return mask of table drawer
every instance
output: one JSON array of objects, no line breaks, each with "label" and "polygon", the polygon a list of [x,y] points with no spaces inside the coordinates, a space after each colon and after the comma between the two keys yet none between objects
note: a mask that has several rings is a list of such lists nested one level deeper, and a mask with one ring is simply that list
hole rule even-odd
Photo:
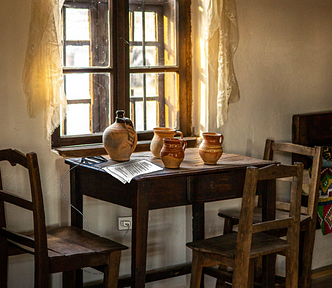
[{"label": "table drawer", "polygon": [[188,177],[187,182],[187,201],[191,203],[196,202],[205,202],[221,200],[241,197],[244,185],[245,169],[241,169],[223,173],[204,174],[192,176]]}]

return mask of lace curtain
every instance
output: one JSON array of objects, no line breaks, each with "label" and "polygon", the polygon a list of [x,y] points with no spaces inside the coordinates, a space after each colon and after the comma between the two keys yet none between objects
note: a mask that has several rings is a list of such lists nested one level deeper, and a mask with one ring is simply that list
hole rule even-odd
[{"label": "lace curtain", "polygon": [[29,117],[33,117],[42,112],[43,112],[46,137],[49,138],[53,131],[60,123],[65,114],[66,103],[64,91],[61,58],[61,10],[64,0],[32,0],[28,45],[27,47],[23,75],[23,87],[27,100],[28,111]]},{"label": "lace curtain", "polygon": [[219,91],[212,91],[210,87],[207,93],[217,93],[217,129],[227,122],[228,103],[239,101],[239,92],[238,85],[233,66],[233,58],[238,46],[238,31],[236,7],[235,0],[208,0],[207,7],[207,21],[205,38],[207,42],[207,58],[209,65],[208,81],[211,81],[216,78],[218,82],[217,89]]}]

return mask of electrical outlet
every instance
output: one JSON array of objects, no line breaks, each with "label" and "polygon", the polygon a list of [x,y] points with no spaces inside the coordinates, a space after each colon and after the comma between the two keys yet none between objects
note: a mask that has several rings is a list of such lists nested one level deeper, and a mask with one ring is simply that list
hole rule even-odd
[{"label": "electrical outlet", "polygon": [[117,224],[117,226],[119,231],[126,230],[128,230],[128,226],[130,231],[132,228],[132,216],[118,216],[117,221],[118,219]]}]

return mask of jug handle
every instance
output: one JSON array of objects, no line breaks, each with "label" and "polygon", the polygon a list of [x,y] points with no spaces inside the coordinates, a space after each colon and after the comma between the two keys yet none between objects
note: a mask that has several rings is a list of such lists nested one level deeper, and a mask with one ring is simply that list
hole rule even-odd
[{"label": "jug handle", "polygon": [[222,144],[224,139],[224,136],[222,134],[220,137],[219,143]]},{"label": "jug handle", "polygon": [[178,135],[180,135],[182,140],[183,138],[183,133],[180,131],[175,131],[176,134],[173,136]]},{"label": "jug handle", "polygon": [[184,151],[187,147],[187,141],[183,139],[182,138],[182,140],[183,142],[182,147]]}]

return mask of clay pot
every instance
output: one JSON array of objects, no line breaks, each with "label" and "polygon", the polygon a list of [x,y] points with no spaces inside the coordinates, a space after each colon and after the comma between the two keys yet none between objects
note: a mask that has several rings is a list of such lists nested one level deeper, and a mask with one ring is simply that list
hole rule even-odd
[{"label": "clay pot", "polygon": [[176,135],[180,135],[181,139],[183,139],[183,135],[181,131],[177,131],[176,129],[163,127],[157,127],[153,129],[154,135],[150,145],[150,149],[154,157],[159,158],[160,158],[160,152],[163,146],[163,139],[166,138],[172,138]]},{"label": "clay pot", "polygon": [[203,160],[205,164],[208,164],[212,165],[216,164],[223,152],[222,145],[224,139],[222,134],[210,132],[205,132],[201,135],[203,136],[203,140],[199,147],[199,154],[200,156]]},{"label": "clay pot", "polygon": [[184,150],[185,150],[187,146],[187,142],[183,139],[171,138],[164,138],[163,141],[163,146],[160,152],[161,159],[164,164],[165,168],[179,168],[179,167],[182,162],[184,158]]},{"label": "clay pot", "polygon": [[103,143],[104,147],[111,159],[122,162],[123,161],[129,161],[131,155],[135,149],[137,144],[137,134],[134,129],[132,121],[128,118],[124,117],[124,110],[119,110],[115,112],[117,115],[114,123],[105,129],[103,135]]}]

